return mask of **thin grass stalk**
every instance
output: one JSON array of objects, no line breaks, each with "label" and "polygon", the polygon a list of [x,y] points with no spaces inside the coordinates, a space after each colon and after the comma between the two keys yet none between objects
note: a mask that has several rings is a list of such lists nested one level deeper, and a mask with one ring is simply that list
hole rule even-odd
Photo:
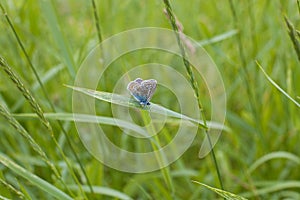
[{"label": "thin grass stalk", "polygon": [[256,31],[256,24],[253,8],[253,2],[249,2],[248,7],[247,5],[248,9],[247,10],[249,15],[250,27],[251,25],[250,30],[251,38],[253,47],[252,50],[252,56],[255,56],[258,51],[257,50],[257,38],[255,33]]},{"label": "thin grass stalk", "polygon": [[[60,152],[64,158],[69,168],[74,179],[77,183],[81,189],[82,193],[83,191],[81,185],[78,180],[71,166],[67,160],[66,156],[65,156],[63,151],[60,147],[55,137],[54,136],[52,129],[49,122],[44,116],[43,112],[41,108],[33,96],[29,91],[24,85],[18,76],[12,70],[10,66],[6,63],[4,59],[0,56],[0,65],[8,75],[12,81],[16,84],[17,87],[30,104],[35,113],[38,115],[38,118],[46,128],[49,132],[52,138]],[[62,179],[60,174],[57,169],[53,166],[51,168],[55,173],[56,177],[67,187]]]},{"label": "thin grass stalk", "polygon": [[[34,186],[42,190],[52,196],[55,197],[60,200],[64,200],[64,199],[68,200],[72,200],[74,198],[72,198],[67,194],[50,183],[46,181],[38,176],[30,172],[13,161],[8,157],[4,154],[0,152],[0,163],[6,167],[19,176],[25,179],[29,182]],[[26,191],[26,190],[21,187],[22,188],[25,193]]]},{"label": "thin grass stalk", "polygon": [[0,65],[7,74],[11,80],[12,80],[20,91],[30,104],[35,113],[38,115],[38,118],[46,128],[51,134],[53,137],[53,132],[49,122],[44,116],[43,112],[41,108],[33,96],[29,91],[24,85],[21,80],[17,75],[12,69],[0,55]]},{"label": "thin grass stalk", "polygon": [[[149,112],[142,110],[141,109],[141,114],[143,121],[145,125],[149,122],[150,122],[150,126],[146,126],[147,128],[148,133],[151,135],[153,135],[154,142],[150,140],[151,144],[152,147],[154,151],[159,151],[159,148],[161,148],[160,140],[159,139],[156,133],[156,132],[155,128],[151,122],[151,119],[149,115]],[[168,187],[170,190],[173,197],[174,197],[175,193],[174,187],[170,173],[169,167],[163,167],[165,161],[164,156],[163,154],[158,152],[158,153],[155,154],[156,156],[157,161],[161,167],[161,171],[165,182]],[[154,134],[151,134],[152,133]]]},{"label": "thin grass stalk", "polygon": [[18,197],[18,198],[22,199],[26,199],[24,194],[23,193],[19,191],[10,184],[6,182],[6,181],[1,178],[0,179],[0,186],[1,184],[10,191],[17,195]]},{"label": "thin grass stalk", "polygon": [[300,60],[300,50],[299,35],[293,24],[289,21],[289,19],[285,16],[284,18],[287,26],[288,28],[288,32],[291,40],[294,46],[295,51],[297,55],[299,62]]},{"label": "thin grass stalk", "polygon": [[49,160],[47,156],[40,146],[38,144],[23,127],[4,107],[0,104],[0,113],[17,131],[18,132],[29,142],[34,151],[38,153],[42,158],[50,167],[55,174],[59,179],[61,178],[60,174],[53,163]]},{"label": "thin grass stalk", "polygon": [[[175,32],[177,40],[177,42],[179,46],[184,65],[186,69],[188,76],[190,80],[189,80],[194,91],[196,98],[197,98],[198,106],[200,110],[201,116],[205,126],[206,127],[207,127],[207,124],[205,115],[203,111],[203,107],[200,98],[198,85],[196,80],[191,66],[188,60],[187,59],[185,50],[184,45],[180,37],[176,23],[176,19],[174,14],[173,13],[169,0],[163,0],[167,12],[174,32]],[[218,165],[214,151],[211,141],[208,131],[208,129],[206,128],[205,131],[206,136],[208,137],[209,143],[211,149],[212,157],[217,173],[220,184],[222,190],[224,190],[223,184],[220,171]]]},{"label": "thin grass stalk", "polygon": [[23,127],[4,107],[0,104],[0,115],[2,115],[9,123],[10,124],[27,140],[34,151],[40,155],[42,159],[50,168],[58,179],[64,186],[67,191],[71,194],[73,193],[68,189],[68,188],[64,182],[59,172],[56,168],[54,164],[50,161],[46,154],[38,144]]},{"label": "thin grass stalk", "polygon": [[46,93],[47,99],[49,99],[45,89],[42,83],[42,82],[39,77],[37,72],[34,67],[30,59],[28,54],[27,53],[23,44],[14,27],[4,8],[0,2],[0,6],[2,10],[2,12],[3,12],[7,22],[8,22],[9,26],[13,32],[14,35],[21,49],[25,56],[28,63],[39,83],[42,90],[45,95]]},{"label": "thin grass stalk", "polygon": [[[246,85],[246,89],[247,95],[250,101],[249,102],[250,107],[252,114],[253,112],[255,122],[258,127],[259,134],[262,144],[263,142],[262,147],[265,148],[267,143],[266,142],[263,133],[262,135],[262,130],[260,116],[258,113],[258,112],[255,99],[253,94],[251,90],[249,74],[250,74],[247,68],[247,64],[243,46],[241,36],[241,34],[238,34],[237,36],[239,53],[240,59],[242,63],[242,73],[244,81]],[[238,19],[234,5],[232,1],[233,0],[229,0],[230,7],[232,14],[234,22],[234,28],[239,30]]]},{"label": "thin grass stalk", "polygon": [[[1,3],[0,2],[0,6],[10,27],[12,30],[18,43],[22,50],[30,67],[34,73],[35,76],[41,88],[43,93],[53,112],[56,113],[56,110],[48,95],[40,78],[35,68],[32,63],[26,50],[12,23],[5,10]],[[70,148],[72,152],[84,175],[90,190],[93,195],[94,193],[93,188],[85,170],[76,152],[68,135],[61,122],[57,121],[58,124],[63,133]],[[62,154],[63,157],[66,162],[68,162],[67,159],[53,134],[52,127],[51,129],[47,129],[49,130],[54,141],[57,146]],[[69,169],[72,171],[72,168]],[[75,177],[75,173],[73,172],[74,173],[74,177]]]},{"label": "thin grass stalk", "polygon": [[[97,10],[97,6],[95,0],[91,0],[92,2],[93,11],[94,15],[96,30],[97,30],[97,34],[100,50],[101,50],[100,53],[101,58],[104,59],[104,52],[102,42],[103,38],[101,32],[99,16]],[[107,81],[105,81],[110,79],[104,75],[104,81],[106,85],[107,83]]]},{"label": "thin grass stalk", "polygon": [[95,20],[95,24],[97,31],[97,36],[100,44],[102,42],[102,38],[100,26],[100,23],[97,11],[97,7],[95,1],[96,0],[91,0],[92,2],[93,11]]}]

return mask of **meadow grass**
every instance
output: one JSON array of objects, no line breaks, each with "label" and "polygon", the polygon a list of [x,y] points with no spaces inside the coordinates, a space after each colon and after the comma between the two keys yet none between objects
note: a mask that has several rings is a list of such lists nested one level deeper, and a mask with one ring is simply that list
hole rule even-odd
[{"label": "meadow grass", "polygon": [[[0,34],[0,117],[0,199],[187,199],[215,199],[219,198],[236,199],[300,199],[299,145],[300,121],[299,99],[300,95],[299,40],[299,1],[267,1],[250,0],[246,2],[234,0],[222,1],[206,1],[192,0],[188,3],[179,0],[131,1],[72,1],[33,1],[9,1],[1,0]],[[202,122],[185,115],[185,120],[199,125],[199,131],[189,149],[174,163],[157,171],[139,174],[122,172],[104,165],[88,152],[77,133],[74,120],[93,123],[99,122],[110,140],[122,148],[130,151],[145,152],[170,143],[179,128],[180,115],[174,95],[159,89],[153,97],[153,102],[159,102],[160,106],[153,105],[153,110],[141,109],[137,102],[124,100],[122,96],[116,99],[109,98],[119,77],[136,65],[154,61],[156,54],[150,51],[125,55],[111,63],[111,67],[105,71],[97,89],[100,93],[90,92],[82,88],[76,89],[97,99],[96,106],[100,110],[96,119],[89,115],[72,115],[72,94],[74,87],[68,88],[63,85],[72,86],[78,69],[90,51],[100,42],[115,34],[129,29],[153,26],[177,30],[175,16],[184,26],[183,32],[204,47],[216,64],[221,74],[226,88],[227,104],[226,126],[210,157],[198,159],[198,152],[208,126],[217,129],[221,126],[210,121],[210,105],[206,88],[201,78],[194,74],[190,64],[184,58],[165,60],[182,73],[191,84],[202,112]],[[164,127],[159,134],[148,141],[136,140],[124,133],[123,129],[133,130],[142,135],[155,131],[156,127],[150,126],[146,133],[134,123],[114,118],[111,109],[112,104],[129,107],[131,116],[138,125],[145,125],[150,121],[148,113],[166,113],[168,118]],[[163,165],[165,155],[157,153],[157,160]],[[166,6],[169,18],[162,11]],[[178,36],[178,44],[182,46],[182,42]],[[147,78],[147,70],[143,75]],[[167,78],[169,74],[161,74]]]}]

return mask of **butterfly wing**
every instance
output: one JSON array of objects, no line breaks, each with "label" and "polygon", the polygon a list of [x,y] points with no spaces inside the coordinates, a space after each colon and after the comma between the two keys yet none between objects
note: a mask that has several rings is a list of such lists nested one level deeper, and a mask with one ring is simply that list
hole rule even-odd
[{"label": "butterfly wing", "polygon": [[147,97],[144,89],[141,84],[143,80],[138,78],[134,81],[132,81],[128,84],[127,88],[130,92],[131,94],[137,101],[142,102],[142,103],[147,101]]},{"label": "butterfly wing", "polygon": [[153,79],[148,79],[150,80],[146,80],[141,83],[142,87],[143,88],[144,88],[146,95],[146,103],[148,103],[151,99],[156,89],[157,81]]},{"label": "butterfly wing", "polygon": [[143,81],[142,79],[138,78],[134,81],[132,81],[128,84],[127,88],[130,92],[134,98],[142,104],[149,104],[149,102],[153,95],[155,91],[157,83],[157,81],[153,79],[145,80]]}]

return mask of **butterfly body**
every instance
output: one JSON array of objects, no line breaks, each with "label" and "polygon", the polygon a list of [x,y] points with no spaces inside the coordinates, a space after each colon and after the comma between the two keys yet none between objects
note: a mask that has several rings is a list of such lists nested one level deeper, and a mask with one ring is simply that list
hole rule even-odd
[{"label": "butterfly body", "polygon": [[133,97],[143,106],[148,105],[150,105],[150,100],[152,97],[156,89],[157,81],[153,79],[146,80],[140,79],[142,78],[138,78],[133,81],[132,81],[128,84],[127,88],[130,92]]}]

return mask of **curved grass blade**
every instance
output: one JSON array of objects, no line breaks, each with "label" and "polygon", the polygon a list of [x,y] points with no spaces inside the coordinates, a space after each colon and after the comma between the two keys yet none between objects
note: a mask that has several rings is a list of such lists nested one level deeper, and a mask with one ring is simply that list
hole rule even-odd
[{"label": "curved grass blade", "polygon": [[0,195],[0,200],[10,200],[10,199]]},{"label": "curved grass blade", "polygon": [[283,90],[280,86],[275,83],[276,82],[272,80],[264,70],[262,66],[257,62],[259,61],[256,61],[256,63],[265,76],[273,86],[274,86],[283,94],[295,104],[296,104],[296,106],[300,107],[300,103],[299,103]]},{"label": "curved grass blade", "polygon": [[[112,197],[123,200],[132,200],[132,198],[126,194],[121,192],[120,191],[105,187],[97,186],[92,186],[95,194],[100,194]],[[77,191],[78,189],[79,188],[75,185],[70,185],[72,186],[69,186],[71,190]],[[82,187],[85,192],[90,192],[88,186],[84,185]]]},{"label": "curved grass blade", "polygon": [[[220,172],[214,151],[210,136],[208,133],[208,129],[207,124],[205,113],[204,113],[202,104],[199,93],[199,89],[197,81],[196,81],[194,73],[191,65],[189,61],[188,60],[183,41],[180,35],[182,35],[182,31],[181,29],[181,34],[176,24],[176,17],[174,13],[169,0],[163,0],[165,7],[166,10],[169,17],[169,21],[171,22],[172,28],[176,36],[178,46],[180,50],[183,63],[185,67],[187,74],[189,78],[189,81],[194,91],[194,94],[197,100],[199,111],[200,109],[200,115],[203,120],[203,126],[205,134],[210,146],[212,157],[217,173],[220,184],[222,189],[224,188],[223,185]],[[202,150],[203,145],[200,149],[199,154],[199,158],[201,157],[200,154]],[[200,126],[200,124],[197,125]]]},{"label": "curved grass blade", "polygon": [[300,165],[300,157],[297,156],[293,154],[288,152],[280,151],[281,152],[276,152],[270,153],[260,158],[256,161],[249,167],[248,172],[251,173],[259,166],[268,161],[274,159],[286,159],[294,162],[299,165]]},{"label": "curved grass blade", "polygon": [[72,200],[72,198],[68,195],[62,191],[55,187],[51,184],[42,179],[34,174],[33,174],[25,169],[19,165],[15,163],[4,155],[5,154],[0,153],[0,163],[1,163],[11,170],[13,171],[20,176],[24,178],[30,182],[37,187],[48,193],[50,195],[57,198],[57,199],[66,200]]},{"label": "curved grass blade", "polygon": [[[134,131],[141,135],[145,137],[149,137],[148,133],[142,128],[139,126],[135,124],[122,120],[115,118],[110,117],[96,116],[84,114],[64,113],[45,113],[45,117],[49,119],[57,120],[70,121],[84,122],[95,123],[117,126]],[[32,117],[36,118],[38,116],[34,113],[22,113],[20,114],[14,114],[15,117],[26,117],[24,118]]]},{"label": "curved grass blade", "polygon": [[[7,120],[9,124],[15,128],[15,130],[19,132],[29,143],[33,150],[39,154],[43,160],[52,170],[59,179],[61,177],[59,172],[55,166],[49,159],[46,154],[40,146],[31,136],[25,129],[9,112],[0,104],[0,115],[1,115]],[[36,114],[37,118],[39,117],[38,114]]]},{"label": "curved grass blade", "polygon": [[50,30],[55,42],[59,48],[62,61],[66,64],[69,73],[72,78],[76,77],[75,76],[75,63],[70,50],[69,44],[67,43],[62,30],[61,32],[61,27],[56,12],[55,14],[55,9],[52,1],[40,1],[39,4],[40,2],[41,9],[45,17],[46,21],[50,27],[49,31]]},{"label": "curved grass blade", "polygon": [[[109,117],[90,115],[86,114],[70,113],[44,113],[45,117],[48,119],[52,120],[71,121],[86,122],[103,124],[117,126],[131,130],[135,131],[141,135],[143,136],[147,136],[147,133],[141,127],[137,125],[120,119]],[[221,130],[229,132],[231,132],[230,128],[216,122],[212,121],[207,121],[208,127],[211,129]],[[169,124],[173,124],[177,125],[181,123],[185,123],[186,125],[190,125],[188,120],[184,121],[183,121],[179,119],[166,119],[166,121],[165,122]],[[38,116],[34,113],[19,113],[17,114],[11,114],[15,117],[22,118],[26,118],[31,117],[35,118]],[[154,119],[152,123],[159,123],[162,121]]]},{"label": "curved grass blade", "polygon": [[224,198],[228,199],[229,200],[248,200],[245,198],[232,193],[219,189],[215,188],[199,182],[197,181],[191,181],[194,183],[198,184],[207,188],[213,191],[218,194]]},{"label": "curved grass blade", "polygon": [[[1,194],[5,194],[6,190],[5,192],[5,189],[11,192],[12,193],[16,194],[20,199],[25,199],[25,195],[21,192],[18,190],[13,186],[4,180],[0,177],[0,185],[4,186],[2,188],[1,186],[0,193]],[[3,175],[2,174],[0,175],[1,176]],[[11,199],[11,194],[10,197]]]},{"label": "curved grass blade", "polygon": [[292,23],[287,17],[288,16],[284,16],[285,21],[287,26],[289,35],[292,42],[294,46],[295,51],[297,55],[299,62],[300,60],[300,45],[299,36],[297,32],[297,31]]},{"label": "curved grass blade", "polygon": [[234,29],[232,30],[231,30],[222,34],[216,36],[209,39],[204,40],[200,41],[197,43],[199,46],[203,46],[216,43],[219,42],[220,42],[234,36],[235,34],[236,36],[239,32],[238,30]]},{"label": "curved grass blade", "polygon": [[[61,154],[66,162],[67,163],[69,162],[68,161],[63,151],[60,147],[54,135],[51,124],[49,122],[44,116],[44,112],[39,104],[33,96],[29,89],[27,89],[20,78],[18,74],[12,70],[12,69],[0,55],[0,67],[6,72],[10,79],[11,79],[18,89],[26,99],[35,113],[40,117],[38,118],[41,122],[46,128],[55,143]],[[51,168],[58,179],[65,185],[65,184],[61,177],[60,172],[56,169],[54,165],[52,165]],[[71,166],[69,164],[69,168],[72,175],[74,179],[78,184],[80,187],[80,184],[74,172],[73,171]],[[74,153],[74,154],[77,159],[77,154]],[[5,115],[9,117],[9,113]],[[51,102],[50,105],[52,105]],[[68,138],[67,135],[66,138]],[[2,113],[4,112],[3,110]]]},{"label": "curved grass blade", "polygon": [[207,127],[199,120],[192,118],[189,117],[176,112],[168,109],[164,107],[153,103],[149,106],[142,107],[138,102],[132,99],[125,96],[120,95],[106,92],[98,91],[93,90],[89,89],[65,85],[65,86],[70,88],[98,99],[123,106],[130,107],[147,110],[154,113],[165,115],[172,117],[183,119],[196,123],[203,128],[207,129]]},{"label": "curved grass blade", "polygon": [[[57,76],[57,73],[61,71],[61,70],[65,67],[61,64],[58,65],[53,67],[48,71],[41,77],[41,81],[44,85],[46,83]],[[11,111],[13,112],[20,108],[24,103],[25,100],[22,98],[21,98],[12,106]],[[41,88],[41,86],[37,81],[32,85],[30,87],[32,91],[33,92],[34,92]]]},{"label": "curved grass blade", "polygon": [[[272,181],[264,182],[264,185],[268,185],[265,187],[260,189],[256,189],[255,191],[255,195],[264,195],[269,194],[273,192],[283,191],[287,191],[289,189],[295,189],[300,188],[300,181],[299,181],[289,180],[291,181],[286,181],[278,182]],[[246,192],[242,194],[242,195],[249,198],[253,197],[253,192]]]}]

